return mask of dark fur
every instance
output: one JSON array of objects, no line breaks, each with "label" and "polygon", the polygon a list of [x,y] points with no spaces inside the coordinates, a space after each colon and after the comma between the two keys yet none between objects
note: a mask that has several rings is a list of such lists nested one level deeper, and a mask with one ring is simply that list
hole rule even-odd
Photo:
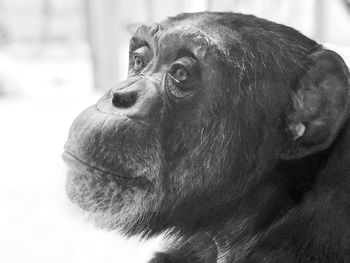
[{"label": "dark fur", "polygon": [[[65,149],[65,159],[69,166],[67,192],[72,201],[90,212],[101,226],[111,229],[120,229],[126,235],[154,236],[165,231],[176,238],[166,251],[156,255],[152,263],[221,262],[350,262],[350,167],[348,117],[349,73],[339,57],[293,29],[252,16],[230,13],[207,13],[182,14],[151,27],[140,27],[130,43],[131,53],[143,45],[151,47],[142,72],[134,72],[131,57],[129,79],[107,93],[98,103],[81,114],[73,123]],[[186,97],[174,98],[171,92],[183,93],[165,76],[176,59],[193,55],[199,61],[198,78]],[[297,124],[303,124],[306,129],[300,136]]]}]

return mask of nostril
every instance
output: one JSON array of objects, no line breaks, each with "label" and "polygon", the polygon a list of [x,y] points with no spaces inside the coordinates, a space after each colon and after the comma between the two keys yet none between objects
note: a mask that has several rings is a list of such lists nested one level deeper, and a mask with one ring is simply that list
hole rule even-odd
[{"label": "nostril", "polygon": [[137,95],[136,92],[115,92],[114,94],[113,92],[112,102],[115,107],[120,108],[127,108],[131,107],[135,104],[137,99]]}]

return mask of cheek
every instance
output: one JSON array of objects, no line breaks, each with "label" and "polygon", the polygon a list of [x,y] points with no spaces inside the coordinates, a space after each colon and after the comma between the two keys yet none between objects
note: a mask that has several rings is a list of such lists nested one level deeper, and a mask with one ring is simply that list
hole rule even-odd
[{"label": "cheek", "polygon": [[214,187],[217,183],[221,181],[220,178],[223,174],[227,174],[228,161],[231,140],[231,136],[227,135],[227,128],[224,121],[220,122],[211,122],[199,121],[196,123],[179,123],[174,128],[174,132],[168,136],[168,140],[167,145],[170,145],[166,150],[167,161],[170,173],[169,178],[170,184],[174,186],[174,191],[188,194]]}]

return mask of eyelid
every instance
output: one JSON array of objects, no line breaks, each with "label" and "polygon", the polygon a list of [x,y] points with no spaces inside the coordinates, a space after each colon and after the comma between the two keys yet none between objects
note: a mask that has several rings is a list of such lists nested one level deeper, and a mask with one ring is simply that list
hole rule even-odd
[{"label": "eyelid", "polygon": [[138,50],[146,48],[149,50],[151,50],[151,49],[148,43],[144,41],[140,43],[139,43],[136,45],[130,45],[129,51],[130,49],[129,53],[132,53]]},{"label": "eyelid", "polygon": [[149,49],[149,47],[145,46],[141,46],[143,47],[140,47],[133,51],[134,54],[141,54],[147,52]]},{"label": "eyelid", "polygon": [[198,61],[196,57],[193,53],[193,52],[187,49],[183,48],[181,48],[177,53],[176,59],[174,60],[178,60],[184,57],[192,58],[193,59],[197,61]]},{"label": "eyelid", "polygon": [[151,57],[152,55],[150,48],[147,46],[142,46],[133,51],[130,51],[129,54],[130,57],[134,57],[132,58],[135,59],[135,57],[140,57],[145,60],[146,63]]},{"label": "eyelid", "polygon": [[146,40],[134,37],[130,40],[129,48],[130,52],[132,52],[140,48],[145,46],[149,48],[150,48],[150,46]]}]

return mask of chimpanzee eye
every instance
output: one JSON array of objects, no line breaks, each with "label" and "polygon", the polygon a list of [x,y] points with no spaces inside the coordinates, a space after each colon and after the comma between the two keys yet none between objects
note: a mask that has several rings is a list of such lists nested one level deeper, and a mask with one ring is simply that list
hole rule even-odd
[{"label": "chimpanzee eye", "polygon": [[184,65],[180,64],[174,64],[170,72],[169,71],[169,76],[173,83],[173,85],[176,89],[180,89],[184,91],[186,90],[190,90],[193,86],[194,85],[193,81],[194,79],[190,72],[186,69]]},{"label": "chimpanzee eye", "polygon": [[151,60],[152,54],[152,53],[149,47],[147,46],[143,46],[131,52],[130,51],[129,60],[129,70],[130,70],[135,73],[141,70],[146,67],[146,66],[149,62]]},{"label": "chimpanzee eye", "polygon": [[190,86],[192,86],[193,82],[198,79],[199,72],[199,68],[198,61],[191,57],[183,57],[179,59],[172,65],[172,66],[169,72],[171,78],[179,85],[183,87]]},{"label": "chimpanzee eye", "polygon": [[172,66],[167,75],[166,82],[166,90],[169,95],[174,98],[182,98],[187,97],[194,93],[195,88],[200,80],[200,71],[199,64],[197,60],[191,57],[182,57],[175,62]]},{"label": "chimpanzee eye", "polygon": [[140,56],[136,56],[135,54],[134,58],[134,62],[133,66],[134,70],[139,70],[144,67],[144,61]]},{"label": "chimpanzee eye", "polygon": [[184,82],[189,79],[189,74],[187,70],[181,67],[179,67],[176,71],[174,75],[173,76],[174,78],[180,82]]}]

